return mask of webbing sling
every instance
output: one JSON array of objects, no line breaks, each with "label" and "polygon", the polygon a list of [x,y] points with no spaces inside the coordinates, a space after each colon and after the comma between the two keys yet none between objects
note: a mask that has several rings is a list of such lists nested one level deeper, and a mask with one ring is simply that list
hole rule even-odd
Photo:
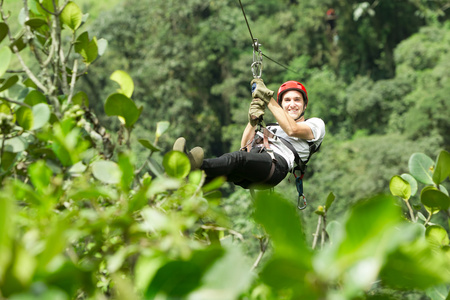
[{"label": "webbing sling", "polygon": [[[266,131],[270,133],[269,137],[273,138],[274,137],[278,138],[294,155],[294,160],[296,164],[292,171],[296,180],[296,186],[298,194],[298,201],[297,205],[298,209],[302,210],[306,208],[307,204],[306,198],[303,192],[303,183],[302,179],[306,171],[307,166],[306,164],[309,160],[313,153],[317,152],[321,146],[321,142],[318,147],[312,142],[307,142],[309,146],[309,155],[305,162],[303,161],[298,154],[294,147],[289,141],[284,138],[277,136],[268,130],[269,129],[264,128],[264,136]],[[276,123],[266,125],[269,126],[280,126]],[[302,173],[298,176],[294,173],[298,170]],[[304,204],[300,205],[302,201]]]}]

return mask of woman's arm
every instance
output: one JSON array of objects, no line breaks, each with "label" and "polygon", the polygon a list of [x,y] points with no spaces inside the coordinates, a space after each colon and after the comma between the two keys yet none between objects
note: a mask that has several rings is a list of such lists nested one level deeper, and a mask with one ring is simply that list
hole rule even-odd
[{"label": "woman's arm", "polygon": [[253,126],[249,123],[248,123],[243,133],[241,141],[241,148],[246,147],[247,145],[247,150],[248,152],[248,145],[253,139],[255,135],[255,127],[257,126]]}]

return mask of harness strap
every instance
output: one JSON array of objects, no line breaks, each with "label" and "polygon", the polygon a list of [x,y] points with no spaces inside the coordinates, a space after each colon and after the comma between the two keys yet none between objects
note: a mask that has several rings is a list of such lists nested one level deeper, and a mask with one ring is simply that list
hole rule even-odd
[{"label": "harness strap", "polygon": [[[275,162],[273,155],[273,150],[269,148],[269,138],[279,139],[292,153],[294,156],[294,160],[296,165],[292,171],[295,177],[295,184],[297,188],[298,195],[297,204],[297,208],[301,210],[305,209],[307,205],[306,198],[303,192],[303,177],[306,171],[306,164],[310,159],[312,154],[318,151],[322,143],[317,146],[312,142],[307,142],[309,146],[309,153],[308,157],[305,162],[301,159],[294,147],[289,141],[281,137],[274,134],[264,126],[259,128],[263,132],[264,138],[264,147],[272,156],[272,166],[269,175],[263,182],[269,181],[272,176],[275,169]],[[267,124],[267,126],[279,126],[279,124]],[[295,173],[298,169],[301,173],[299,177]]]},{"label": "harness strap", "polygon": [[263,140],[264,148],[265,146],[266,150],[269,150],[270,148],[268,139],[271,138],[273,138],[273,134],[271,134],[271,132],[265,127],[262,128],[263,134]]},{"label": "harness strap", "polygon": [[261,182],[264,183],[270,180],[273,175],[275,170],[275,166],[276,160],[274,159],[272,159],[271,169],[270,170],[269,175]]}]

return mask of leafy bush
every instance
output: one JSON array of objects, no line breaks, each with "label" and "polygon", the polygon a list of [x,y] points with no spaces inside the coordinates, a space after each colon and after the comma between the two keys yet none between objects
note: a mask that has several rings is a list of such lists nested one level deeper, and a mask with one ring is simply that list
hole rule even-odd
[{"label": "leafy bush", "polygon": [[[90,96],[75,89],[79,77],[87,72],[106,49],[107,41],[80,31],[86,17],[74,2],[43,1],[31,0],[20,15],[23,32],[15,37],[10,33],[7,14],[1,9],[0,38],[9,45],[0,49],[0,131],[0,297],[8,299],[241,299],[357,299],[377,295],[376,280],[381,280],[383,286],[397,290],[410,289],[426,290],[430,298],[437,299],[437,294],[448,294],[450,262],[448,234],[442,226],[430,223],[435,212],[448,210],[450,201],[443,184],[449,176],[450,160],[448,152],[441,152],[436,163],[423,154],[412,155],[410,162],[411,175],[395,176],[391,181],[391,191],[403,199],[408,207],[411,221],[404,219],[395,197],[382,195],[356,202],[342,220],[327,222],[327,215],[336,197],[329,193],[324,204],[317,208],[318,222],[313,249],[321,236],[320,250],[312,250],[295,206],[278,193],[260,192],[255,197],[253,218],[264,230],[242,221],[238,229],[256,228],[254,233],[260,241],[260,253],[254,263],[256,250],[242,240],[251,238],[232,229],[226,214],[231,209],[229,203],[221,207],[221,177],[205,186],[202,171],[191,171],[189,160],[183,152],[169,151],[159,163],[152,156],[160,151],[159,141],[169,129],[170,122],[162,121],[155,124],[154,141],[137,137],[140,143],[147,151],[145,161],[139,165],[130,149],[136,123],[142,118],[143,109],[133,100],[134,82],[126,72],[116,71],[110,77],[120,88],[107,97],[103,106],[106,115],[118,121],[119,131],[116,136],[107,131],[90,108]],[[409,200],[413,194],[415,179],[429,186],[422,189],[420,199],[429,217],[414,212]],[[8,72],[13,55],[20,61],[21,73]],[[355,144],[349,144],[347,153],[334,159],[338,162],[354,152]],[[361,147],[372,148],[379,140],[363,140]],[[271,241],[271,255],[261,260],[268,247],[268,235]],[[23,59],[25,53],[35,59],[30,65]],[[234,194],[236,202],[246,202],[238,194]],[[356,173],[364,164],[352,166]]]}]

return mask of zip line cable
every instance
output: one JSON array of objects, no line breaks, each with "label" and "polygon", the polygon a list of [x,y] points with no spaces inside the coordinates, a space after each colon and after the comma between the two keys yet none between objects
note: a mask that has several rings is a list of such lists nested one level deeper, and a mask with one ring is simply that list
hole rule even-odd
[{"label": "zip line cable", "polygon": [[290,68],[274,60],[263,53],[262,54],[263,56],[269,60],[282,67],[289,71],[293,72],[299,75],[301,74],[297,71],[293,70]]},{"label": "zip line cable", "polygon": [[252,41],[252,45],[254,45],[254,41],[255,41],[252,34],[249,23],[248,22],[243,6],[241,0],[239,0],[240,6],[245,19],[246,24],[250,34]]},{"label": "zip line cable", "polygon": [[[243,6],[241,0],[239,0],[239,3],[245,20],[250,36],[252,40],[252,44],[255,51],[258,51],[259,46],[260,46],[257,41],[255,42],[248,20]],[[300,75],[301,74],[297,71],[293,70],[290,68],[278,62],[261,52],[261,55],[269,60],[287,70],[295,73]]]}]

